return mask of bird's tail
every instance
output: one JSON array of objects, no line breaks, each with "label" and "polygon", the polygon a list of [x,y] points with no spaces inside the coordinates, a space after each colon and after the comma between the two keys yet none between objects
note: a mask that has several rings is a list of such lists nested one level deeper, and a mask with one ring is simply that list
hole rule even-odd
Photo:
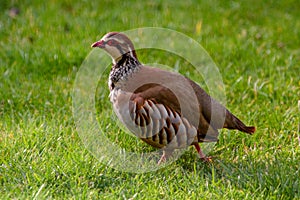
[{"label": "bird's tail", "polygon": [[[228,111],[226,121],[225,123],[227,124],[227,127],[225,128],[232,129],[236,129],[238,130],[252,135],[256,130],[256,127],[252,126],[247,126],[239,119],[235,116],[229,112]],[[228,119],[228,115],[230,116],[231,120],[227,120]],[[228,122],[230,123],[226,123],[227,122]]]},{"label": "bird's tail", "polygon": [[237,118],[235,116],[235,120],[234,121],[236,122],[234,122],[236,126],[236,130],[237,129],[241,131],[249,134],[253,134],[256,130],[257,129],[253,126],[247,126],[241,121]]}]

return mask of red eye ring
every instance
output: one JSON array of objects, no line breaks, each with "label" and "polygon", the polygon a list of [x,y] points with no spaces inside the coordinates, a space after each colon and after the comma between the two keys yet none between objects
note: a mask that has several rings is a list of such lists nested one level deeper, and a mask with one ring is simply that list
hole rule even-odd
[{"label": "red eye ring", "polygon": [[110,40],[106,43],[111,46],[115,43],[111,40]]}]

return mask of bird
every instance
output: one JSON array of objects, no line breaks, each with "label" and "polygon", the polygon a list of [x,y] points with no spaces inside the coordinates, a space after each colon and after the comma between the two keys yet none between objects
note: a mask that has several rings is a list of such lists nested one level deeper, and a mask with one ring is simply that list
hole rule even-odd
[{"label": "bird", "polygon": [[110,91],[109,98],[112,104],[113,109],[120,121],[135,135],[148,144],[156,148],[161,149],[163,153],[158,161],[158,165],[167,161],[175,149],[182,149],[191,146],[195,147],[201,160],[207,162],[211,162],[211,157],[205,155],[201,149],[199,143],[206,142],[214,142],[218,141],[219,129],[235,129],[252,135],[256,130],[256,126],[247,126],[220,103],[212,97],[194,81],[178,73],[154,67],[144,65],[139,60],[132,41],[124,33],[118,32],[107,32],[100,40],[93,43],[90,47],[102,49],[107,52],[112,59],[112,66],[108,80],[108,86]]}]

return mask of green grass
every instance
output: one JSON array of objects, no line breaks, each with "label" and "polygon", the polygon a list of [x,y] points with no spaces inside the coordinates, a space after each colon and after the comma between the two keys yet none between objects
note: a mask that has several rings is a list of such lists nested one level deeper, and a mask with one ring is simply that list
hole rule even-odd
[{"label": "green grass", "polygon": [[[68,1],[50,1],[44,4],[37,1],[4,1],[0,3],[0,177],[0,199],[30,199],[61,198],[83,199],[87,198],[100,199],[255,199],[299,199],[300,155],[300,146],[298,138],[299,111],[297,105],[300,95],[300,19],[298,14],[300,7],[299,1],[189,1],[178,2],[174,1],[129,2],[91,1],[78,2]],[[187,35],[201,43],[217,64],[226,87],[227,107],[248,124],[257,125],[257,132],[252,136],[224,130],[220,136],[220,140],[210,154],[215,157],[215,164],[204,164],[196,156],[194,149],[190,149],[173,164],[154,172],[139,174],[120,172],[111,168],[100,162],[85,148],[75,128],[72,113],[72,90],[76,74],[85,58],[91,50],[90,45],[108,31],[122,31],[145,26],[154,26],[174,29]],[[138,141],[124,141],[128,136],[111,136],[111,140],[116,139],[122,145],[127,146],[132,142],[137,145],[139,151],[147,146]],[[165,54],[150,54],[148,58],[142,54],[141,58],[143,62],[154,61],[168,61]],[[119,129],[108,120],[103,123],[111,124],[111,135],[120,133]],[[11,17],[9,11],[14,6],[21,11],[16,17]],[[98,111],[103,106],[110,106],[108,102],[99,103]],[[201,23],[201,32],[195,29]]]}]

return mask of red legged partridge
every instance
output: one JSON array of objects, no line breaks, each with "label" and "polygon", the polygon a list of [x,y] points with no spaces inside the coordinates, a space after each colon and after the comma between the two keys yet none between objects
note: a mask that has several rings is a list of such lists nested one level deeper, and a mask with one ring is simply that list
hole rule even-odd
[{"label": "red legged partridge", "polygon": [[218,140],[218,129],[224,128],[231,129],[236,129],[246,133],[253,134],[255,131],[255,127],[247,126],[223,106],[208,95],[201,87],[191,80],[179,74],[152,67],[142,65],[138,59],[133,44],[127,36],[121,33],[115,32],[110,32],[103,36],[101,40],[94,43],[91,47],[98,47],[105,50],[112,58],[113,64],[108,81],[110,92],[110,101],[112,102],[115,113],[125,126],[137,136],[150,145],[157,148],[162,148],[164,152],[159,162],[165,161],[175,149],[185,148],[190,145],[194,145],[201,159],[207,161],[208,159],[201,150],[198,142],[212,142]]}]

